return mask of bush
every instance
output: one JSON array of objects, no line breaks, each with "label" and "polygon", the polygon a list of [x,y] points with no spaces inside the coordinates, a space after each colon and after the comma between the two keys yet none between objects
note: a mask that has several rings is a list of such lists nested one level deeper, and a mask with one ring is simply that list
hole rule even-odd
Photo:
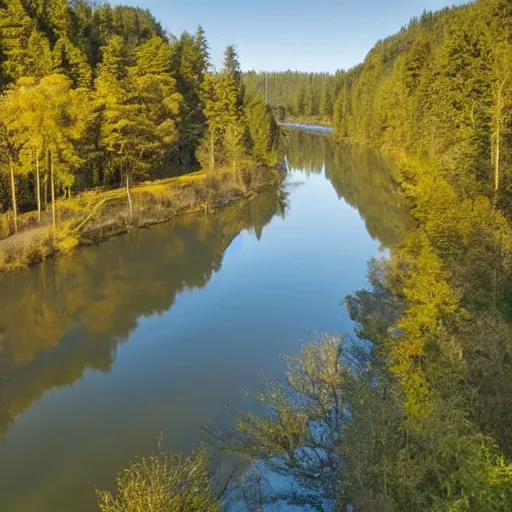
[{"label": "bush", "polygon": [[157,452],[147,457],[137,457],[130,466],[119,473],[117,479],[117,491],[115,495],[107,491],[97,491],[99,509],[104,512],[218,512],[220,508],[220,500],[213,495],[210,482],[209,459],[207,453],[204,449],[199,449],[188,457],[163,451],[159,446]]}]

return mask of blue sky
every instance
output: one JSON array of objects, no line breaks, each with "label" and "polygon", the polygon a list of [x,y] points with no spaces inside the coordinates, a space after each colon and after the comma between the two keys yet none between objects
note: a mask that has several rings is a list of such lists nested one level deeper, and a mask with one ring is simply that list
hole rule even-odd
[{"label": "blue sky", "polygon": [[468,3],[464,0],[209,0],[112,0],[112,4],[127,4],[150,9],[163,26],[176,35],[185,30],[194,31],[199,23],[205,28],[210,43],[213,63],[219,66],[224,46],[235,43],[238,49],[243,70],[276,70],[333,71],[339,68],[348,68],[362,61],[375,42],[396,32],[412,17],[421,14],[423,10],[437,10],[448,5]]}]

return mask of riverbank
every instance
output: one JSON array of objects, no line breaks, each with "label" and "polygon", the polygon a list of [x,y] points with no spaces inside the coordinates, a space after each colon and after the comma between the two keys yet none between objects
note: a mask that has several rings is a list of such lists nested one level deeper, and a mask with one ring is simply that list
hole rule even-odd
[{"label": "riverbank", "polygon": [[[35,223],[35,212],[29,212],[20,216],[19,223],[22,228],[18,234],[0,240],[0,272],[6,272],[30,267],[60,253],[68,253],[80,246],[95,244],[137,229],[165,222],[176,216],[197,212],[209,213],[233,202],[248,198],[265,188],[280,183],[284,177],[284,171],[280,168],[257,168],[245,171],[242,183],[230,170],[219,171],[213,177],[202,171],[135,186],[132,190],[133,212],[129,209],[125,189],[85,192],[74,198],[58,200],[56,204],[58,218],[57,229],[53,230],[49,213],[42,216],[41,223]],[[7,215],[2,220],[6,223]]]}]

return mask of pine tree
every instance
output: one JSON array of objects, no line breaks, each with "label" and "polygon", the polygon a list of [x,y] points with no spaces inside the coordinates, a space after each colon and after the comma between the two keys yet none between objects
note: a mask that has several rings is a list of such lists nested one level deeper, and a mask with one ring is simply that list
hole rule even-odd
[{"label": "pine tree", "polygon": [[197,51],[198,59],[196,64],[198,72],[198,77],[200,82],[204,75],[208,70],[210,61],[209,45],[207,40],[205,31],[201,25],[199,25],[195,34],[195,44]]},{"label": "pine tree", "polygon": [[136,50],[136,61],[135,66],[129,69],[128,83],[129,103],[135,103],[141,106],[141,110],[148,123],[149,130],[147,136],[151,148],[145,156],[141,150],[141,155],[151,162],[152,166],[160,165],[176,146],[179,132],[178,133],[179,117],[183,98],[177,89],[176,81],[170,73],[170,63],[171,47],[159,37],[155,37],[140,45]]},{"label": "pine tree", "polygon": [[28,76],[41,78],[52,73],[53,66],[52,55],[48,39],[39,31],[34,30],[29,37],[27,44],[27,58],[26,58],[23,72],[23,76]]},{"label": "pine tree", "polygon": [[218,93],[218,85],[219,77],[211,74],[207,73],[204,78],[201,89],[201,95],[204,115],[207,125],[207,129],[205,133],[201,144],[196,151],[196,157],[201,166],[208,169],[210,174],[214,173],[218,163],[222,158],[222,141],[224,124],[222,119],[223,113],[222,107]]},{"label": "pine tree", "polygon": [[179,159],[186,170],[193,165],[193,158],[196,151],[204,134],[205,124],[201,94],[202,86],[209,63],[208,45],[203,30],[200,26],[194,37],[185,31],[175,43],[173,50],[173,73],[177,80],[178,89],[184,98],[182,106],[182,120],[180,124]]},{"label": "pine tree", "polygon": [[62,37],[56,43],[53,49],[53,63],[55,72],[59,74],[66,74],[71,78],[74,87],[90,88],[92,80],[92,71],[83,52],[73,45],[69,39]]},{"label": "pine tree", "polygon": [[[105,160],[112,169],[123,177],[126,187],[130,215],[133,215],[133,203],[131,193],[131,183],[135,177],[145,177],[154,166],[160,165],[177,141],[179,114],[182,97],[177,91],[175,82],[170,73],[170,47],[159,37],[152,38],[138,47],[132,55],[128,54],[121,38],[113,37],[103,52],[103,61],[99,68],[96,86],[99,109],[101,131],[100,140],[105,153]],[[134,62],[133,66],[129,66],[130,61]]]},{"label": "pine tree", "polygon": [[236,107],[240,109],[243,104],[244,100],[245,91],[242,79],[242,74],[240,64],[236,47],[232,45],[228,45],[225,50],[224,55],[223,67],[224,73],[228,75],[233,82],[236,93],[237,102]]},{"label": "pine tree", "polygon": [[0,36],[5,60],[3,63],[3,73],[11,80],[15,80],[23,76],[27,76],[27,64],[35,56],[28,53],[28,44],[32,34],[35,30],[35,24],[27,14],[21,0],[6,0],[5,7],[0,8]]},{"label": "pine tree", "polygon": [[333,103],[332,92],[330,87],[328,83],[326,83],[323,89],[321,99],[320,110],[319,114],[326,118],[332,118],[333,112]]},{"label": "pine tree", "polygon": [[279,139],[279,129],[273,117],[271,109],[260,100],[254,100],[245,107],[245,112],[250,140],[250,152],[257,162],[269,165],[276,165],[280,156],[278,151]]}]

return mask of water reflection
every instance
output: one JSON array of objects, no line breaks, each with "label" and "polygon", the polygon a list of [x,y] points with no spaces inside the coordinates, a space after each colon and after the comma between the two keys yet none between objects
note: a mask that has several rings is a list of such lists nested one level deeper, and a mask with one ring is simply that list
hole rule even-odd
[{"label": "water reflection", "polygon": [[342,331],[352,328],[348,317],[339,304],[341,298],[364,285],[367,260],[401,237],[410,224],[406,206],[394,186],[389,169],[377,154],[360,148],[336,147],[327,136],[288,131],[285,139],[288,167],[299,170],[289,175],[288,184],[302,182],[306,186],[270,190],[254,198],[218,211],[215,215],[183,217],[172,222],[115,239],[97,247],[84,248],[23,273],[4,275],[0,281],[0,377],[10,381],[0,388],[0,435],[7,440],[0,445],[0,509],[15,512],[70,510],[88,512],[95,509],[94,486],[105,488],[113,482],[114,475],[136,453],[148,453],[158,432],[164,430],[170,448],[187,450],[199,441],[201,428],[224,402],[237,407],[241,389],[255,389],[259,380],[258,369],[276,377],[283,372],[279,354],[296,352],[314,331]]},{"label": "water reflection", "polygon": [[392,170],[384,157],[377,151],[360,146],[347,144],[339,145],[330,136],[320,135],[314,136],[299,130],[287,130],[284,136],[288,168],[301,169],[308,173],[318,174],[324,172],[336,191],[339,197],[358,210],[365,221],[368,233],[385,247],[389,248],[402,240],[405,233],[414,226],[406,201],[393,180]]},{"label": "water reflection", "polygon": [[117,346],[128,338],[140,319],[169,310],[180,293],[186,289],[203,288],[221,266],[224,252],[242,230],[253,230],[259,238],[264,228],[275,215],[285,215],[285,198],[282,189],[274,189],[263,193],[249,201],[235,204],[207,217],[187,216],[148,230],[135,232],[100,246],[82,249],[70,256],[57,258],[27,272],[4,276],[0,283],[1,376],[9,382],[3,387],[0,405],[0,435],[4,435],[11,421],[40,397],[47,389],[69,385],[82,376],[86,368],[109,372],[114,361]]},{"label": "water reflection", "polygon": [[[214,215],[203,217],[192,216],[180,218],[152,229],[135,232],[100,246],[81,249],[72,255],[51,260],[27,272],[3,276],[0,285],[0,377],[10,382],[1,389],[0,414],[0,436],[4,435],[9,425],[17,415],[39,399],[47,389],[69,385],[82,376],[86,368],[108,372],[114,362],[117,346],[128,338],[140,319],[169,310],[180,293],[186,289],[203,288],[221,266],[224,252],[242,230],[252,229],[259,240],[264,228],[275,215],[284,215],[286,198],[280,188],[265,192],[250,200],[221,210]],[[330,137],[293,130],[286,132],[285,143],[288,167],[312,174],[325,173],[339,196],[359,211],[371,236],[387,248],[399,241],[412,224],[406,204],[393,182],[390,169],[377,152],[354,146],[337,146]]]}]

